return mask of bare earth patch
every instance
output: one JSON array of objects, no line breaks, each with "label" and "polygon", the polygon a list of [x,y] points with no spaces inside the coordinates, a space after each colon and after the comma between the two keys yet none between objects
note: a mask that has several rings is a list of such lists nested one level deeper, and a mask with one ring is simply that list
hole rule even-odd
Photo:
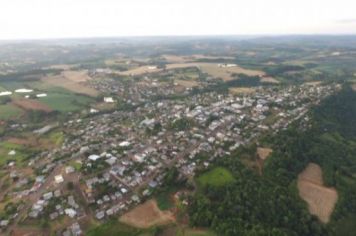
[{"label": "bare earth patch", "polygon": [[313,81],[311,82],[307,82],[304,84],[311,86],[316,86],[321,84],[321,81]]},{"label": "bare earth patch", "polygon": [[272,77],[262,77],[261,80],[261,82],[268,83],[272,83],[276,84],[281,83],[279,81]]},{"label": "bare earth patch", "polygon": [[51,108],[47,106],[47,105],[35,100],[27,99],[18,99],[13,101],[14,104],[19,107],[26,110],[41,110],[47,112],[51,112],[52,110]]},{"label": "bare earth patch", "polygon": [[259,147],[257,149],[257,153],[260,159],[265,160],[267,159],[270,154],[271,154],[273,150],[269,148],[265,148]]},{"label": "bare earth patch", "polygon": [[158,225],[163,225],[171,223],[175,221],[175,219],[172,212],[166,211],[162,211],[159,209],[155,200],[149,200],[133,209],[122,216],[120,217],[120,221],[129,225],[140,228],[147,228]]},{"label": "bare earth patch", "polygon": [[338,198],[337,191],[333,188],[329,188],[324,186],[322,176],[322,171],[319,165],[314,163],[310,163],[298,176],[298,188],[300,197],[307,202],[310,213],[317,216],[322,223],[328,223],[331,215],[333,211]]},{"label": "bare earth patch", "polygon": [[199,85],[197,81],[193,80],[175,80],[175,84],[176,82],[177,84],[182,86],[186,88],[191,88]]},{"label": "bare earth patch", "polygon": [[234,94],[232,95],[245,94],[250,94],[255,92],[256,90],[255,88],[247,87],[235,87],[233,88],[229,88],[229,93]]}]

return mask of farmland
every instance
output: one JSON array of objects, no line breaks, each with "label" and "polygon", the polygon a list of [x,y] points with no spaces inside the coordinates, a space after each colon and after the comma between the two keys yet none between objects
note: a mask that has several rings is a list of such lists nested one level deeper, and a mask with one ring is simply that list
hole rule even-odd
[{"label": "farmland", "polygon": [[98,92],[94,89],[89,87],[85,83],[91,79],[88,75],[87,71],[64,71],[59,75],[53,75],[42,78],[42,81],[56,87],[61,87],[73,92],[90,96],[97,96]]},{"label": "farmland", "polygon": [[[220,78],[226,81],[233,80],[233,74],[244,74],[250,76],[263,76],[265,73],[261,71],[246,69],[239,66],[227,67],[222,67],[217,63],[178,63],[176,64],[167,64],[165,68],[167,70],[186,68],[197,68],[203,72],[215,77]],[[121,75],[126,75],[124,76],[133,75],[140,75],[150,73],[154,73],[162,71],[164,69],[156,68],[150,69],[149,66],[139,67],[134,69],[118,73]]]},{"label": "farmland", "polygon": [[188,236],[235,235],[287,235],[340,236],[353,231],[356,212],[356,163],[354,158],[356,154],[356,111],[354,54],[356,45],[350,41],[340,46],[341,37],[327,43],[315,43],[315,39],[271,39],[241,40],[227,38],[221,41],[214,38],[200,39],[181,39],[181,43],[163,39],[138,40],[120,39],[90,39],[81,41],[17,44],[0,47],[0,70],[0,91],[11,91],[0,95],[0,210],[5,213],[0,215],[0,234],[26,233],[57,235],[81,231],[84,235]]},{"label": "farmland", "polygon": [[335,207],[337,200],[338,196],[336,190],[333,188],[328,188],[323,186],[322,174],[321,167],[311,162],[302,173],[298,177],[298,187],[300,196],[308,203],[309,210],[311,214],[316,215],[324,223],[328,223],[331,215]]}]

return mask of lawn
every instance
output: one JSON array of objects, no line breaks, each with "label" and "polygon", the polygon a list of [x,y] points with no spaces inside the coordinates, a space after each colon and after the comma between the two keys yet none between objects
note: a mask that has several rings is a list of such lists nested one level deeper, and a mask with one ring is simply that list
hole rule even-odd
[{"label": "lawn", "polygon": [[21,109],[11,104],[7,104],[5,105],[0,105],[0,121],[1,119],[6,120],[12,118],[13,118],[22,114],[24,112]]},{"label": "lawn", "polygon": [[232,175],[229,170],[226,169],[221,167],[217,167],[205,173],[204,173],[198,177],[197,181],[199,186],[205,187],[206,186],[212,186],[217,187],[226,185],[231,183],[235,181],[234,177]]}]

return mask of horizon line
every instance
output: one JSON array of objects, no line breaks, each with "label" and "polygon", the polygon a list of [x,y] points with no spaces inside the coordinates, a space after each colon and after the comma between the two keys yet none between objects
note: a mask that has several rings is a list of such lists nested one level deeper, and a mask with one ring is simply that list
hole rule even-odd
[{"label": "horizon line", "polygon": [[267,37],[271,37],[271,38],[275,37],[302,36],[300,37],[307,36],[336,36],[334,37],[341,36],[356,36],[356,33],[306,33],[284,34],[275,34],[270,34],[214,34],[180,35],[132,35],[110,36],[84,36],[62,37],[51,37],[35,38],[37,37],[29,38],[22,38],[0,39],[0,43],[7,42],[12,42],[45,41],[68,40],[77,40],[100,39],[121,39],[138,38],[136,39],[143,38],[214,38],[237,37],[249,37],[258,38]]}]

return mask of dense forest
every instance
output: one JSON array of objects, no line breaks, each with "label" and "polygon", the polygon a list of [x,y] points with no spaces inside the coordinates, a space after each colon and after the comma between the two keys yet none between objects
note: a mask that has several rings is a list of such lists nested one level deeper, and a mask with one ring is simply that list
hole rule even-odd
[{"label": "dense forest", "polygon": [[[190,221],[193,226],[209,227],[220,235],[345,235],[354,235],[356,214],[356,125],[356,93],[345,85],[341,92],[328,98],[310,111],[311,125],[306,129],[301,129],[298,123],[293,124],[286,130],[272,136],[266,136],[259,142],[270,147],[274,150],[270,158],[266,161],[262,176],[247,166],[241,160],[246,157],[252,160],[256,157],[256,145],[241,148],[229,157],[218,160],[214,165],[226,168],[231,172],[235,180],[221,186],[199,186],[198,190],[192,198],[192,203],[189,209]],[[324,225],[314,216],[310,215],[305,202],[299,197],[296,182],[297,176],[309,162],[314,162],[322,166],[324,182],[329,186],[333,186],[338,190],[339,198],[330,223]]]}]

